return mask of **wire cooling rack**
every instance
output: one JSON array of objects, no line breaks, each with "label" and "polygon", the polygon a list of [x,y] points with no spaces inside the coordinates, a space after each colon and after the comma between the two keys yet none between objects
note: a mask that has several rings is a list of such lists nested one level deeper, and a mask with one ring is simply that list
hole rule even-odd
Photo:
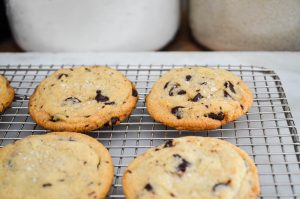
[{"label": "wire cooling rack", "polygon": [[[274,71],[260,67],[248,66],[216,66],[229,70],[241,77],[248,85],[254,93],[254,102],[250,111],[239,119],[216,130],[195,132],[187,131],[179,131],[165,126],[153,121],[147,113],[144,100],[146,95],[150,90],[154,82],[164,73],[172,68],[183,66],[167,65],[115,65],[111,66],[122,72],[135,83],[139,94],[139,100],[137,106],[131,116],[114,128],[103,128],[86,134],[96,138],[106,146],[112,155],[115,171],[115,175],[112,187],[109,194],[109,198],[123,198],[122,185],[122,174],[129,162],[135,157],[151,147],[160,145],[172,138],[191,135],[216,137],[230,142],[244,149],[254,160],[259,170],[261,187],[261,198],[300,198],[300,146],[299,139],[283,88],[280,80]],[[0,147],[32,134],[43,134],[48,132],[35,124],[28,114],[28,99],[40,81],[56,70],[62,67],[74,67],[70,66],[39,65],[41,66],[8,65],[0,67],[0,74],[5,75],[15,89],[16,95],[11,107],[6,110],[0,117]]]}]

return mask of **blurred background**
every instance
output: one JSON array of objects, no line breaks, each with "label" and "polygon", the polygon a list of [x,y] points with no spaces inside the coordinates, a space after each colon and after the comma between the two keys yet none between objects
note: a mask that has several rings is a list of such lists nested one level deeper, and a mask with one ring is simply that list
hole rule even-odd
[{"label": "blurred background", "polygon": [[0,0],[0,52],[23,52],[27,51],[42,52],[89,52],[112,51],[216,51],[300,51],[300,0],[214,0],[141,0],[137,1],[133,0],[63,0]]}]

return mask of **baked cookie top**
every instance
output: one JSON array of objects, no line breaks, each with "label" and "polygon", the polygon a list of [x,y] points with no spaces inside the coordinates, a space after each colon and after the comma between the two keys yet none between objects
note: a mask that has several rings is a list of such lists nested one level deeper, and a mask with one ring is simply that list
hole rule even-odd
[{"label": "baked cookie top", "polygon": [[0,75],[0,113],[4,111],[12,102],[14,97],[14,90],[10,85],[6,78],[4,76]]},{"label": "baked cookie top", "polygon": [[111,125],[119,124],[123,120],[131,113],[137,103],[138,95],[134,85],[121,73],[111,68],[98,66],[92,67],[81,67],[65,69],[60,69],[41,82],[33,94],[30,98],[29,107],[30,114],[37,123],[47,129],[58,131],[87,131],[96,129],[106,124]]},{"label": "baked cookie top", "polygon": [[222,69],[218,69],[199,67],[194,67],[190,68],[183,68],[173,69],[165,74],[155,83],[146,99],[146,104],[149,114],[157,121],[177,129],[194,130],[201,130],[214,129],[219,127],[238,118],[249,110],[253,101],[252,93],[245,83],[237,76],[230,72]]},{"label": "baked cookie top", "polygon": [[163,145],[155,148],[150,149],[132,161],[126,169],[123,176],[123,188],[127,199],[136,198],[144,199],[149,198],[163,199],[172,198],[189,199],[193,198],[218,199],[245,199],[256,198],[260,192],[258,176],[256,168],[253,162],[245,152],[228,142],[214,138],[196,137],[191,136],[170,140]]},{"label": "baked cookie top", "polygon": [[87,199],[96,199],[105,198],[111,186],[113,178],[113,166],[111,156],[103,145],[96,140],[86,135],[77,133],[61,132],[57,132],[44,135],[34,135],[6,146],[0,150],[0,198],[11,199],[31,199],[35,198],[52,199],[57,198],[72,199],[76,198]]}]

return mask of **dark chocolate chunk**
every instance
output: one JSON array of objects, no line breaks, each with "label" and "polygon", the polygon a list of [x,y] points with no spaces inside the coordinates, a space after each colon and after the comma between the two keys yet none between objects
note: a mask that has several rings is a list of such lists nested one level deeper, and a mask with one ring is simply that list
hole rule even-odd
[{"label": "dark chocolate chunk", "polygon": [[182,114],[180,110],[180,109],[185,107],[181,106],[175,106],[177,107],[173,107],[171,110],[171,113],[177,117],[177,119],[181,119],[182,118]]},{"label": "dark chocolate chunk", "polygon": [[46,183],[42,184],[42,187],[51,187],[53,185],[50,183]]},{"label": "dark chocolate chunk", "polygon": [[101,94],[101,90],[97,90],[96,92],[97,94],[95,98],[96,101],[99,102],[105,102],[109,100],[109,98],[108,97]]},{"label": "dark chocolate chunk", "polygon": [[101,160],[99,159],[97,164],[97,168],[98,170],[101,164]]},{"label": "dark chocolate chunk", "polygon": [[59,79],[61,79],[63,76],[68,77],[70,75],[63,73],[59,75],[58,78]]},{"label": "dark chocolate chunk", "polygon": [[231,98],[230,94],[225,90],[224,91],[224,96],[225,98],[230,97]]},{"label": "dark chocolate chunk", "polygon": [[131,174],[133,172],[131,170],[127,170],[127,172]]},{"label": "dark chocolate chunk", "polygon": [[190,81],[192,77],[191,75],[187,75],[186,77],[186,81]]},{"label": "dark chocolate chunk", "polygon": [[171,193],[170,194],[171,197],[175,197],[175,194]]},{"label": "dark chocolate chunk", "polygon": [[181,172],[185,172],[187,167],[191,166],[190,165],[190,162],[189,162],[183,158],[178,154],[173,154],[173,157],[181,159],[182,162],[178,165],[177,170],[177,171]]},{"label": "dark chocolate chunk", "polygon": [[228,81],[224,83],[225,88],[228,88],[229,87],[231,91],[231,92],[235,93],[234,85],[229,81]]},{"label": "dark chocolate chunk", "polygon": [[147,191],[152,192],[153,190],[153,188],[151,184],[147,183],[144,187]]},{"label": "dark chocolate chunk", "polygon": [[168,85],[170,82],[169,81],[164,85],[164,89],[165,89],[169,86]]},{"label": "dark chocolate chunk", "polygon": [[215,114],[217,113],[211,113],[207,114],[207,118],[208,117],[215,120],[220,120],[220,121],[224,119],[225,116],[223,112],[218,112],[220,113]]},{"label": "dark chocolate chunk", "polygon": [[75,97],[69,97],[64,100],[66,103],[76,104],[81,102],[82,101]]},{"label": "dark chocolate chunk", "polygon": [[174,96],[174,94],[173,90],[179,87],[181,85],[177,83],[173,86],[172,87],[169,91],[169,96]]},{"label": "dark chocolate chunk", "polygon": [[106,102],[103,104],[108,105],[114,105],[116,103],[114,102]]},{"label": "dark chocolate chunk", "polygon": [[207,105],[204,106],[207,108],[209,108],[209,106]]},{"label": "dark chocolate chunk", "polygon": [[227,182],[218,183],[213,186],[212,191],[214,192],[219,188],[223,186],[228,186],[231,182],[230,178]]},{"label": "dark chocolate chunk", "polygon": [[111,125],[115,125],[119,120],[119,118],[117,117],[112,117],[111,120]]},{"label": "dark chocolate chunk", "polygon": [[244,106],[242,105],[240,105],[241,109],[244,110]]},{"label": "dark chocolate chunk", "polygon": [[164,148],[171,147],[175,146],[173,144],[173,140],[169,140],[164,144]]},{"label": "dark chocolate chunk", "polygon": [[199,93],[197,94],[193,97],[194,98],[190,100],[193,102],[198,102],[199,101],[204,97]]},{"label": "dark chocolate chunk", "polygon": [[186,91],[185,90],[181,90],[176,94],[181,95],[185,95],[186,93]]},{"label": "dark chocolate chunk", "polygon": [[136,89],[134,88],[132,88],[132,96],[137,97],[138,95],[138,93]]},{"label": "dark chocolate chunk", "polygon": [[159,151],[160,149],[159,148],[155,148],[155,151]]}]

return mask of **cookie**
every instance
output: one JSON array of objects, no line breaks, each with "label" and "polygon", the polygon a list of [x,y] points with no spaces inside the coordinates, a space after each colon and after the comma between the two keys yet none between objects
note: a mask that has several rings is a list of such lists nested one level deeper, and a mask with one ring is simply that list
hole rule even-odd
[{"label": "cookie", "polygon": [[73,199],[77,198],[86,199],[96,199],[105,198],[111,186],[113,178],[113,166],[111,156],[105,147],[95,139],[83,134],[66,132],[57,132],[44,135],[34,135],[6,146],[0,150],[0,198],[11,199],[31,199],[35,198],[52,199],[60,198],[67,199]]},{"label": "cookie", "polygon": [[4,76],[0,75],[0,113],[4,111],[12,102],[14,98],[14,90],[10,85],[6,78]]},{"label": "cookie", "polygon": [[45,128],[55,131],[74,131],[78,132],[94,130],[105,125],[117,125],[128,116],[133,111],[138,99],[138,94],[133,84],[121,73],[111,68],[98,66],[92,67],[81,67],[65,69],[60,69],[41,82],[31,97],[29,103],[29,112],[34,121]]},{"label": "cookie", "polygon": [[189,136],[170,140],[163,145],[155,148],[150,149],[132,161],[126,169],[123,176],[123,187],[125,195],[127,199],[136,198],[142,199],[153,198],[160,199],[174,198],[187,199],[193,198],[218,199],[255,199],[259,194],[260,190],[257,170],[252,160],[244,151],[228,142],[213,138]]},{"label": "cookie", "polygon": [[185,130],[203,130],[214,129],[239,118],[249,110],[253,101],[253,96],[250,90],[244,82],[239,77],[228,71],[222,69],[218,69],[199,67],[194,67],[190,68],[184,68],[172,69],[161,77],[154,85],[146,98],[146,104],[149,114],[157,121],[173,128]]}]

